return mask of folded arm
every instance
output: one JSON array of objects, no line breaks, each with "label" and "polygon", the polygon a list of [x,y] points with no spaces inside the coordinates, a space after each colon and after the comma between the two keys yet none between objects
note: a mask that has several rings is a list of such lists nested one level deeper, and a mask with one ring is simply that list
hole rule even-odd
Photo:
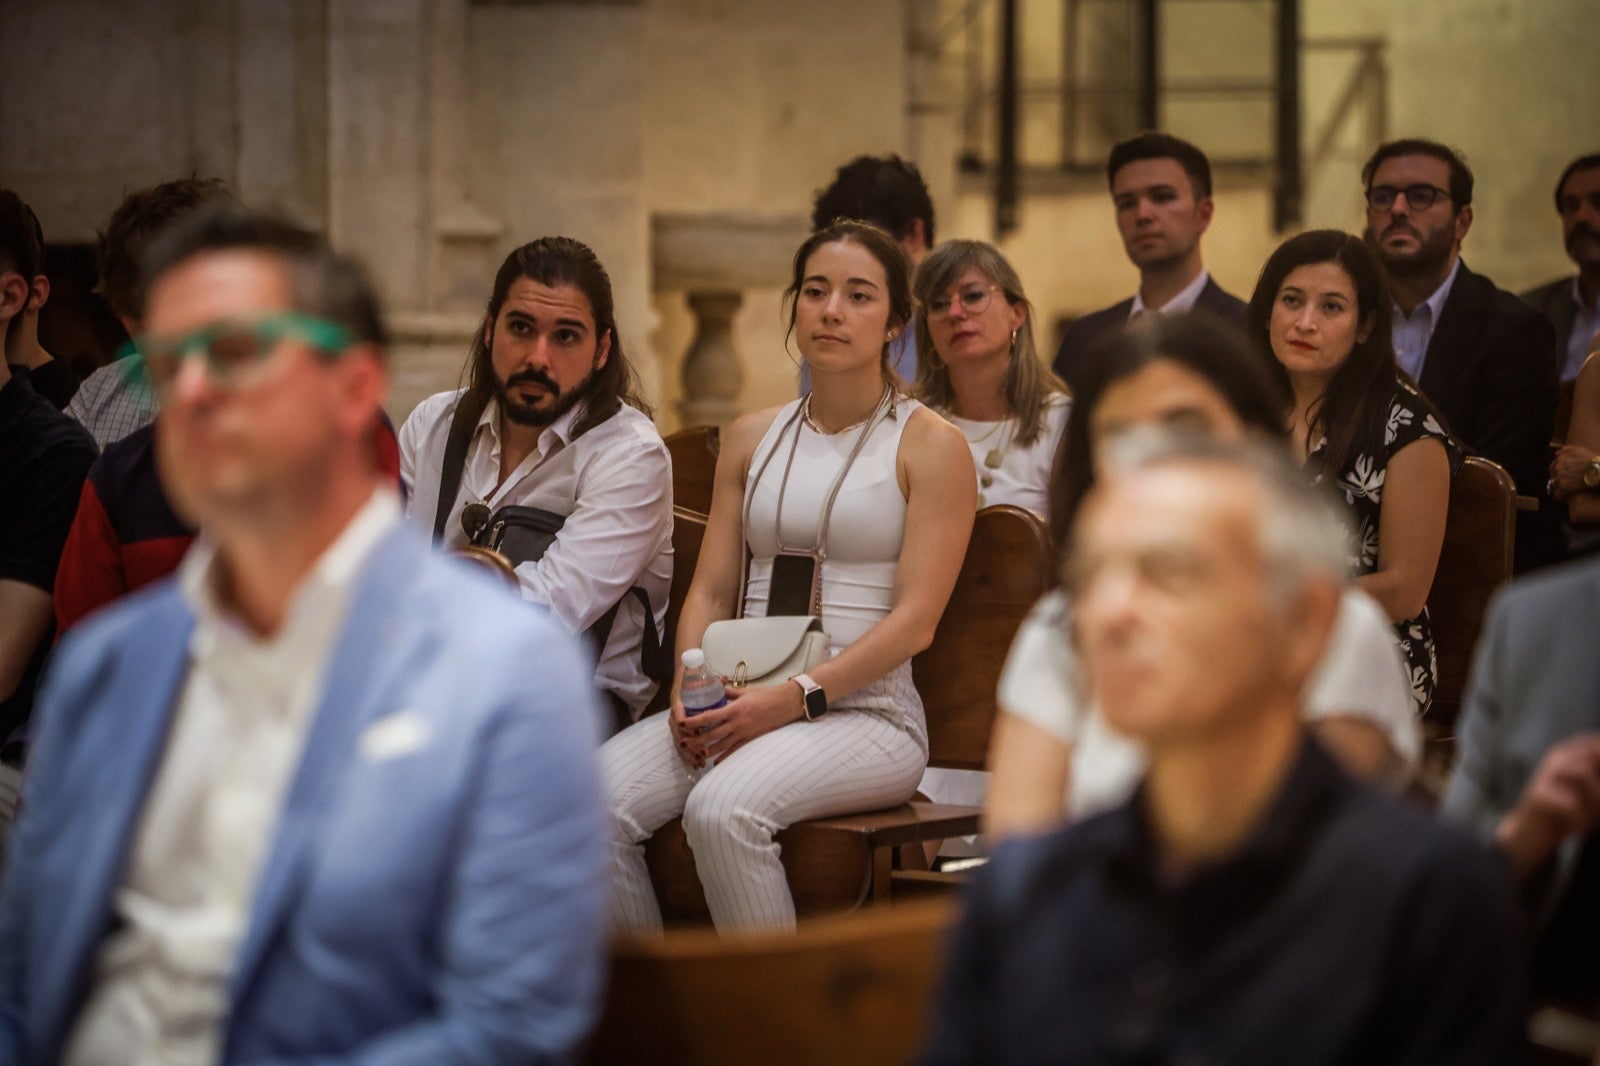
[{"label": "folded arm", "polygon": [[670,459],[659,439],[651,445],[630,438],[594,455],[580,473],[577,500],[555,540],[540,560],[516,567],[517,578],[527,599],[548,606],[574,632],[584,632],[627,593],[654,560],[672,541],[672,483]]}]

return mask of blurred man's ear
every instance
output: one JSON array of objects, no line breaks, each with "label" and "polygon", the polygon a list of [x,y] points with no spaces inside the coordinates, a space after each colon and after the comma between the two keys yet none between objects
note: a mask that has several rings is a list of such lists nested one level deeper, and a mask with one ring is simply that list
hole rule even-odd
[{"label": "blurred man's ear", "polygon": [[0,321],[8,321],[25,310],[32,295],[27,281],[22,275],[15,272],[8,271],[0,274]]},{"label": "blurred man's ear", "polygon": [[1283,628],[1285,639],[1283,662],[1292,675],[1303,684],[1310,678],[1323,658],[1334,631],[1343,591],[1340,583],[1330,579],[1313,579],[1307,581],[1284,613]]},{"label": "blurred man's ear", "polygon": [[929,248],[924,220],[919,217],[914,217],[907,224],[904,230],[898,237],[899,242],[914,266],[925,256]]},{"label": "blurred man's ear", "polygon": [[381,349],[369,342],[352,346],[339,360],[340,418],[341,426],[351,437],[363,437],[370,433],[372,422],[387,399],[389,375],[386,359]]},{"label": "blurred man's ear", "polygon": [[32,279],[29,296],[25,310],[38,313],[48,301],[51,290],[50,283],[46,275],[38,275]]}]

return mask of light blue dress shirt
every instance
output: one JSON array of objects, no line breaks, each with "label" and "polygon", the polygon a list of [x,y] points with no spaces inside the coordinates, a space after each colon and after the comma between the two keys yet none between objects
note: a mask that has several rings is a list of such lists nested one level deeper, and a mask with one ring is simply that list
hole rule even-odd
[{"label": "light blue dress shirt", "polygon": [[1460,260],[1457,256],[1447,277],[1429,298],[1415,308],[1408,317],[1397,304],[1393,305],[1392,341],[1397,364],[1409,374],[1414,381],[1420,381],[1431,338],[1460,268]]}]

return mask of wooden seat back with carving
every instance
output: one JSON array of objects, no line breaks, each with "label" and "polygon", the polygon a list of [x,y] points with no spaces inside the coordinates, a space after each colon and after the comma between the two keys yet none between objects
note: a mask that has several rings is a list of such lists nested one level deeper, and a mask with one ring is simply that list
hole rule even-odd
[{"label": "wooden seat back with carving", "polygon": [[1485,612],[1494,591],[1511,578],[1515,541],[1516,492],[1513,480],[1504,468],[1485,458],[1467,457],[1452,478],[1444,539],[1432,588],[1427,602],[1437,653],[1437,677],[1433,703],[1425,723],[1430,738],[1443,739],[1452,734]]},{"label": "wooden seat back with carving", "polygon": [[666,437],[665,441],[672,461],[674,504],[705,515],[709,514],[717,459],[720,452],[720,429],[715,426],[699,426],[681,430]]},{"label": "wooden seat back with carving", "polygon": [[909,1061],[922,1047],[934,983],[940,970],[943,940],[955,913],[953,900],[934,900],[825,918],[802,926],[797,933],[721,936],[703,930],[669,931],[664,938],[621,937],[614,943],[607,1000],[587,1057],[590,1063],[651,1063],[657,1066],[716,1066],[899,1063]]}]

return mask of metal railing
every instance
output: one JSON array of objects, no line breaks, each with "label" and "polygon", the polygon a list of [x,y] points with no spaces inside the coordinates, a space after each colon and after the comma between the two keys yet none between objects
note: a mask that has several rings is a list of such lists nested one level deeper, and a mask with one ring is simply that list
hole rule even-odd
[{"label": "metal railing", "polygon": [[[939,41],[960,83],[960,170],[994,178],[997,235],[1014,223],[1020,182],[1050,174],[1098,172],[1111,144],[1143,128],[1163,128],[1175,111],[1208,109],[1220,133],[1218,143],[1246,141],[1247,148],[1208,148],[1216,168],[1268,172],[1273,177],[1274,221],[1280,230],[1299,223],[1305,175],[1316,175],[1352,122],[1362,122],[1366,141],[1376,144],[1384,132],[1388,93],[1381,38],[1300,40],[1298,0],[1233,0],[1247,15],[1227,21],[1233,32],[1252,36],[1220,44],[1244,55],[1263,48],[1271,52],[1259,75],[1232,71],[1193,74],[1163,71],[1163,30],[1176,10],[1196,0],[965,0],[939,26]],[[1357,61],[1325,124],[1306,137],[1301,114],[1301,62],[1306,53],[1352,51]],[[1060,54],[1048,72],[1026,70],[1017,35],[1019,22],[1060,11]],[[1207,144],[1204,132],[1180,127],[1175,131]],[[1240,125],[1264,122],[1266,127],[1240,135]],[[1044,121],[1048,109],[1059,109],[1059,120]],[[1229,0],[1205,0],[1220,11]],[[1056,143],[1040,145],[1041,130]]]}]

